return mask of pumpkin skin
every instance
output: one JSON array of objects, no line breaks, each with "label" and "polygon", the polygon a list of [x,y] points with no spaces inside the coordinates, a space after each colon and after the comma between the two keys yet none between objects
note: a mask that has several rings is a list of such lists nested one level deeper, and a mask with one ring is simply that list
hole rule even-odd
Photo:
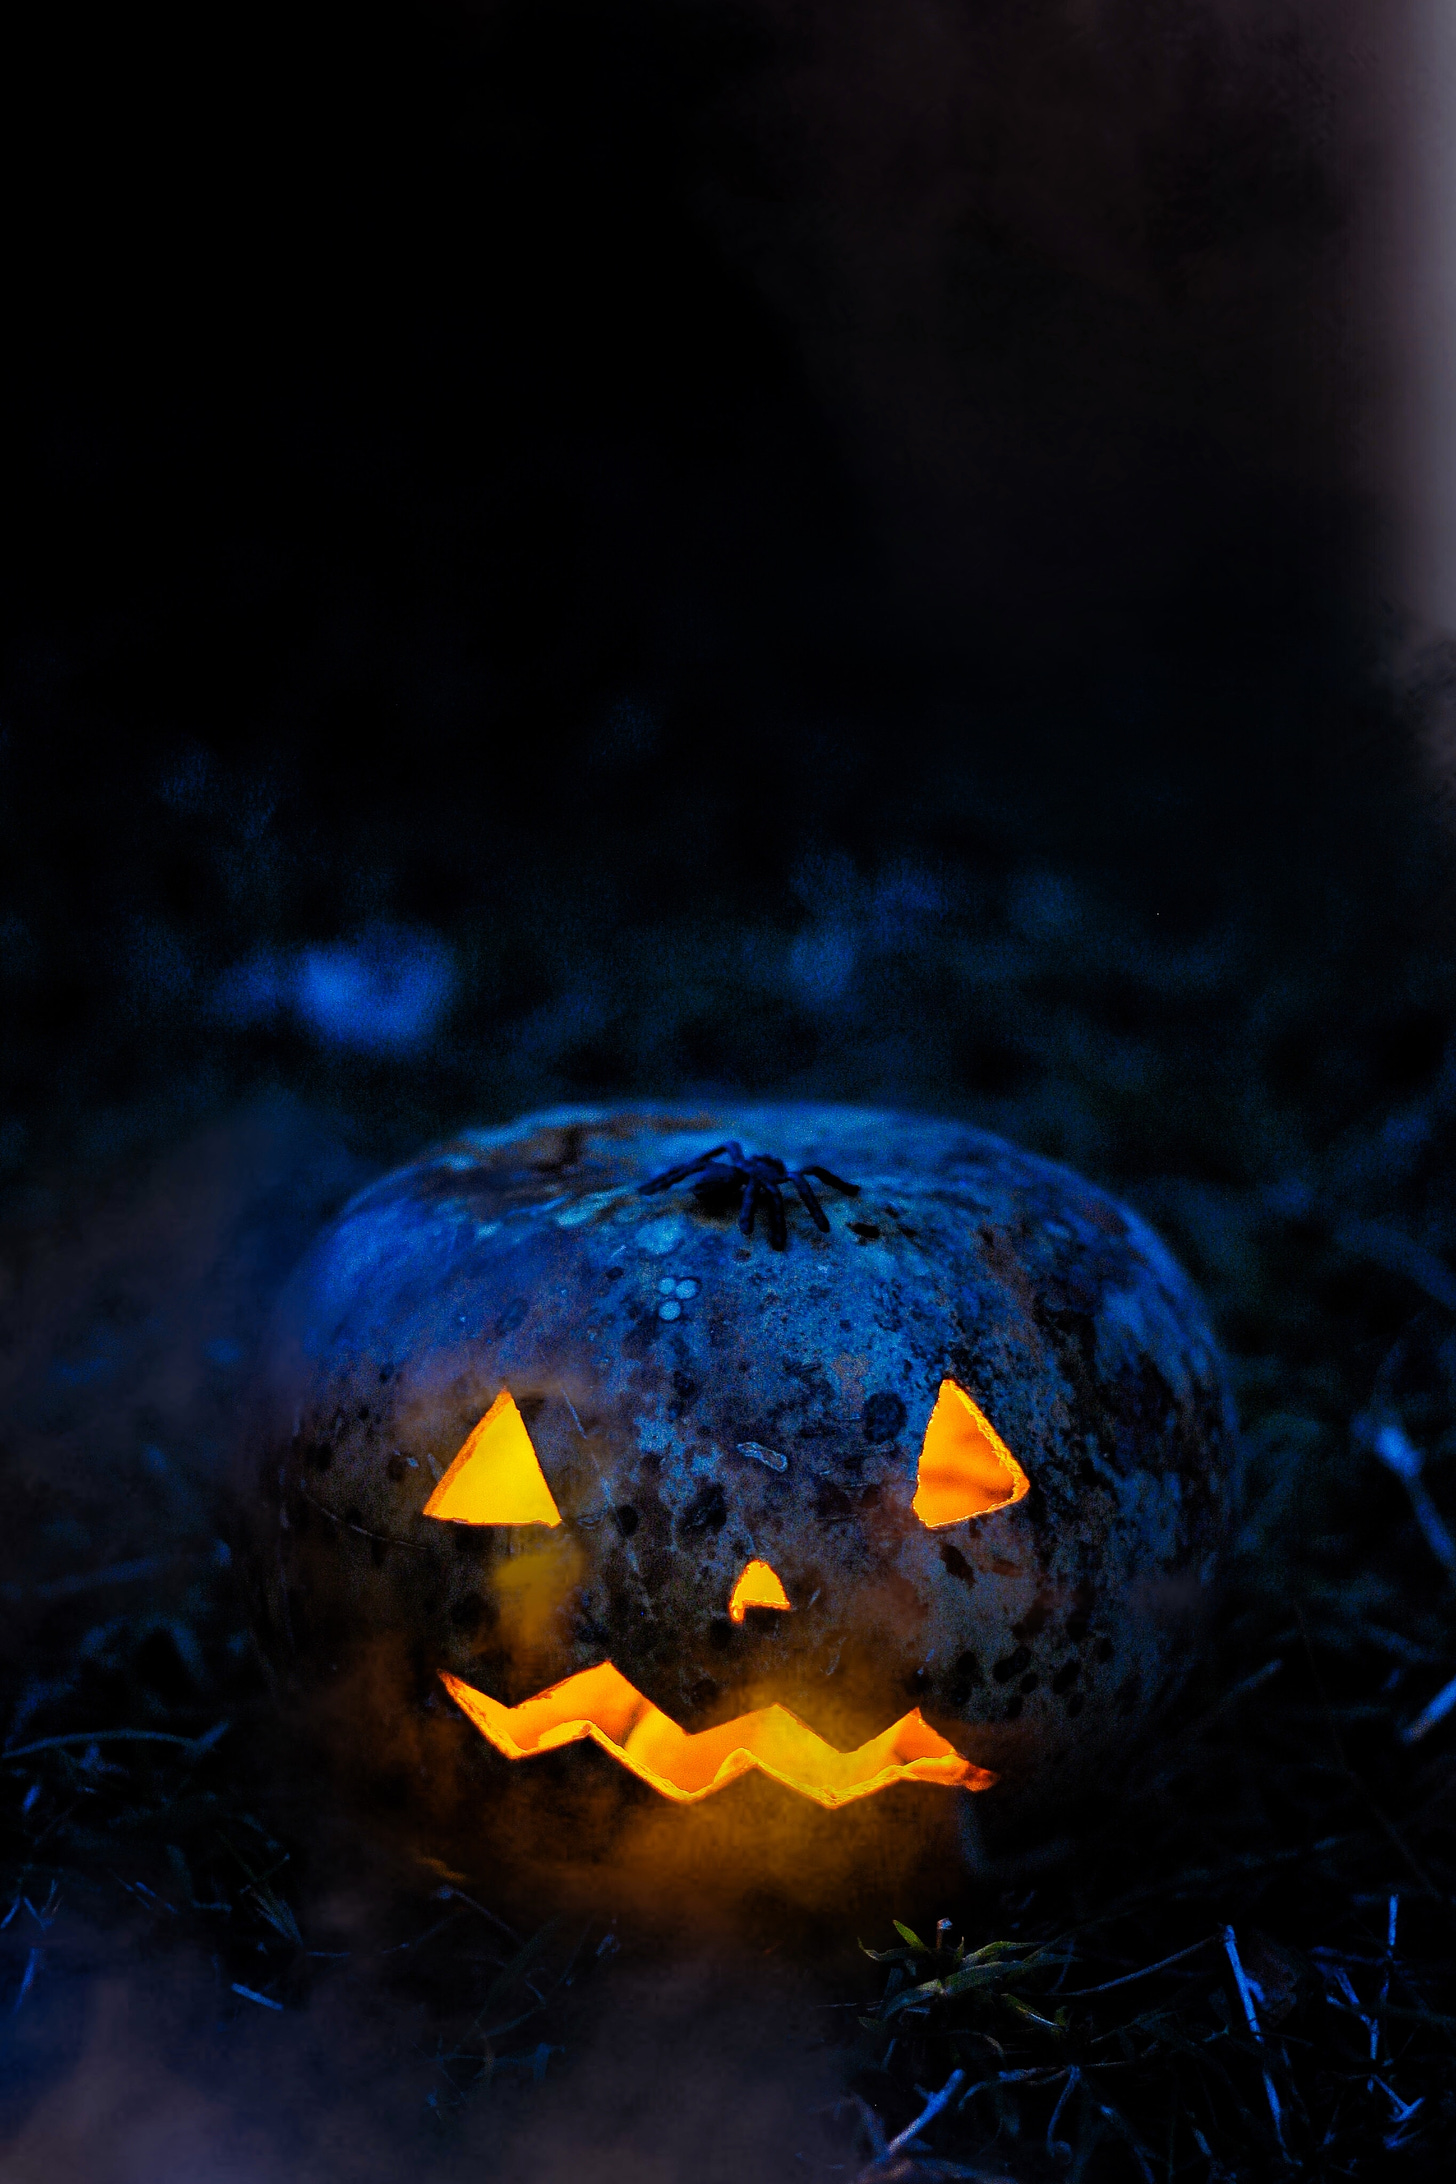
[{"label": "pumpkin skin", "polygon": [[[368,1683],[382,1745],[412,1705],[444,1709],[442,1674],[510,1708],[606,1662],[682,1729],[696,1733],[778,1701],[842,1752],[858,1747],[913,1709],[957,1752],[998,1778],[984,1806],[1034,1817],[1111,1778],[1135,1736],[1183,1679],[1231,1503],[1235,1439],[1227,1388],[1213,1339],[1189,1283],[1144,1223],[1070,1172],[960,1124],[825,1106],[777,1105],[722,1111],[567,1109],[464,1135],[367,1189],[314,1245],[279,1303],[242,1488],[260,1623],[276,1654],[307,1671],[343,1676],[355,1657],[392,1663]],[[733,1206],[704,1206],[688,1186],[643,1198],[644,1181],[732,1136],[797,1168],[817,1162],[861,1186],[855,1199],[824,1191],[827,1236],[791,1201],[786,1249],[740,1234]],[[559,1526],[444,1522],[423,1513],[437,1481],[504,1390],[515,1400],[561,1520]],[[1031,1482],[1012,1505],[933,1529],[912,1508],[926,1426],[946,1378],[971,1396]],[[770,1566],[791,1608],[728,1612],[735,1586],[751,1562]],[[479,1740],[484,1773],[504,1786],[512,1766]],[[607,1767],[574,1749],[550,1767]],[[896,1798],[944,1796],[912,1782]]]}]

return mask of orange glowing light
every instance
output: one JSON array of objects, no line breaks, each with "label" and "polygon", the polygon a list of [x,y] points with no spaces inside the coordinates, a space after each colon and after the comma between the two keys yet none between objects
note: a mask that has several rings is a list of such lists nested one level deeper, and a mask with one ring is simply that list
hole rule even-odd
[{"label": "orange glowing light", "polygon": [[900,1782],[914,1781],[974,1791],[992,1787],[998,1776],[968,1761],[912,1710],[875,1738],[850,1753],[837,1750],[780,1704],[773,1704],[696,1734],[685,1732],[607,1662],[581,1672],[511,1709],[449,1674],[441,1676],[447,1690],[474,1726],[508,1759],[520,1760],[588,1738],[663,1796],[677,1802],[698,1802],[753,1769],[831,1810]]},{"label": "orange glowing light", "polygon": [[473,1430],[426,1503],[422,1514],[438,1519],[477,1526],[537,1524],[556,1527],[562,1520],[519,1411],[509,1391],[504,1388]]},{"label": "orange glowing light", "polygon": [[917,1488],[912,1504],[915,1513],[927,1527],[938,1528],[1007,1507],[1030,1492],[1030,1479],[969,1395],[949,1378],[943,1380],[926,1431],[917,1472]]},{"label": "orange glowing light", "polygon": [[753,1559],[746,1565],[734,1586],[729,1605],[729,1617],[736,1624],[742,1624],[749,1606],[789,1611],[792,1607],[781,1580],[769,1564],[759,1559]]}]

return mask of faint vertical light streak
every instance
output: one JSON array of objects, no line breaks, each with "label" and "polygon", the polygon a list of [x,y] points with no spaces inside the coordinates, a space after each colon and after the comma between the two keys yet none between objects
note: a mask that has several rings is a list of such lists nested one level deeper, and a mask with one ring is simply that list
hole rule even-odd
[{"label": "faint vertical light streak", "polygon": [[1403,601],[1429,628],[1456,632],[1456,0],[1412,0],[1394,121],[1401,172],[1400,200],[1394,244],[1397,397],[1396,454],[1404,544],[1401,552]]}]

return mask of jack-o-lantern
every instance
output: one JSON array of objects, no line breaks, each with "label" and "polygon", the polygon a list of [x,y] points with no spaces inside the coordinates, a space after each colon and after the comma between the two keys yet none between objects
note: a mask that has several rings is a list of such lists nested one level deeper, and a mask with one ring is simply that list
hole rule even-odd
[{"label": "jack-o-lantern", "polygon": [[[993,1801],[1046,1805],[1106,1774],[1181,1673],[1227,1511],[1232,1442],[1227,1392],[1214,1345],[1186,1280],[1142,1223],[1069,1172],[963,1126],[835,1108],[774,1105],[735,1113],[569,1111],[465,1135],[365,1191],[316,1245],[284,1295],[269,1370],[262,1464],[248,1482],[265,1619],[279,1647],[329,1673],[361,1650],[393,1648],[412,1680],[408,1700],[376,1677],[371,1705],[425,1703],[480,1732],[479,1752],[503,1783],[550,1751],[577,1744],[569,1764],[591,1770],[590,1743],[664,1800],[695,1804],[753,1771],[823,1808],[856,1804],[890,1788],[993,1790]],[[384,1711],[363,1734],[390,1741]]]}]

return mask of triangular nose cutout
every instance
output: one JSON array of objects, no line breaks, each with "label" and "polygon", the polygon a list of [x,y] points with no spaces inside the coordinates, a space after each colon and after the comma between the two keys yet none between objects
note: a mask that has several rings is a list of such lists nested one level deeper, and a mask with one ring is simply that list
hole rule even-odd
[{"label": "triangular nose cutout", "polygon": [[422,1514],[446,1521],[481,1526],[538,1524],[557,1527],[562,1520],[511,1392],[504,1388],[483,1418],[478,1422],[427,1502]]},{"label": "triangular nose cutout", "polygon": [[917,1475],[917,1488],[912,1504],[915,1513],[927,1527],[939,1527],[986,1514],[1016,1502],[1030,1492],[1029,1478],[975,1403],[955,1382],[944,1379],[926,1430]]},{"label": "triangular nose cutout", "polygon": [[748,1607],[765,1608],[789,1611],[792,1607],[781,1580],[769,1564],[755,1558],[745,1566],[736,1583],[729,1604],[729,1615],[732,1622],[742,1624]]}]

